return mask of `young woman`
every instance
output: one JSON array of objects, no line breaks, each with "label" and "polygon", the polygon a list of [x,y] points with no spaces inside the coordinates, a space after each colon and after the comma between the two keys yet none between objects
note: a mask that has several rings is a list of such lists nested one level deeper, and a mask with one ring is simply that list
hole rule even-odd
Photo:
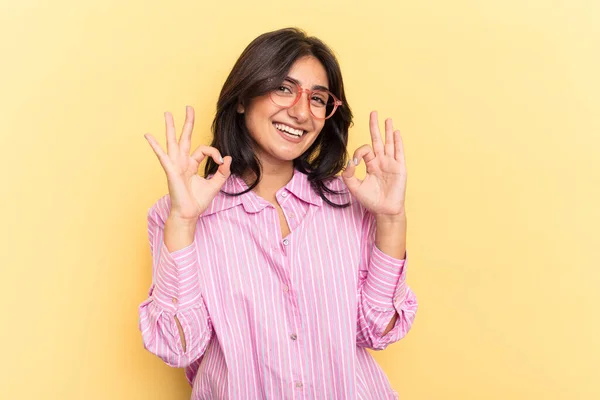
[{"label": "young woman", "polygon": [[[195,399],[394,399],[398,396],[366,348],[379,350],[407,335],[417,311],[416,297],[406,284],[406,221],[405,206],[406,172],[401,135],[387,118],[382,139],[376,112],[371,113],[370,126],[372,144],[359,147],[346,165],[348,129],[353,118],[345,94],[340,68],[331,50],[321,41],[296,29],[284,29],[260,35],[244,50],[227,79],[219,97],[211,147],[201,145],[189,154],[195,112],[188,106],[183,129],[178,141],[171,113],[165,113],[167,149],[166,153],[151,135],[145,135],[167,175],[169,194],[158,201],[148,212],[148,229],[153,261],[153,280],[148,299],[140,305],[140,326],[145,347],[172,366],[185,368]],[[353,172],[362,159],[368,171],[364,180],[357,179]],[[198,175],[199,164],[208,156],[204,178]]]}]

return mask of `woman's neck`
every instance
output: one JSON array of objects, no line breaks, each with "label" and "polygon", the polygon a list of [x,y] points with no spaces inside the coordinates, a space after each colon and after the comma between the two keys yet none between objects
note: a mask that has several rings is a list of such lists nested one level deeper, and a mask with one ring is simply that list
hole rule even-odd
[{"label": "woman's neck", "polygon": [[[264,199],[271,202],[275,201],[275,195],[277,191],[283,187],[292,179],[294,172],[293,161],[284,166],[280,165],[275,166],[264,163],[262,164],[261,175],[261,180],[253,190],[258,195]],[[256,178],[253,172],[251,172],[245,175],[244,179],[247,184],[252,183]]]}]

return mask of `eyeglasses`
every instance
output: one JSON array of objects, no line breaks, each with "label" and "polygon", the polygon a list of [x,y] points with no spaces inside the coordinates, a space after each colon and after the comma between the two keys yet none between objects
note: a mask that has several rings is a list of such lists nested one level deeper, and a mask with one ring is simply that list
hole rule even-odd
[{"label": "eyeglasses", "polygon": [[309,105],[309,109],[312,116],[317,119],[328,119],[334,114],[338,107],[343,103],[335,97],[332,93],[327,90],[323,89],[310,90],[301,88],[297,83],[286,79],[279,87],[270,93],[270,97],[275,105],[285,108],[290,108],[297,104],[301,97],[302,93],[306,92]]}]

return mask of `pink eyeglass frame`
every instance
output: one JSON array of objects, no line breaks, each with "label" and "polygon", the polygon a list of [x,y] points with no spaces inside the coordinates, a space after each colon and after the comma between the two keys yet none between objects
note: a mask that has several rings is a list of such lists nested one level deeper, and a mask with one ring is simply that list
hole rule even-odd
[{"label": "pink eyeglass frame", "polygon": [[[325,120],[331,118],[335,113],[338,107],[343,105],[342,101],[341,101],[332,93],[328,90],[319,89],[315,90],[307,89],[302,88],[298,83],[288,80],[286,81],[295,85],[298,89],[298,94],[296,98],[292,104],[288,106],[282,106],[276,103],[273,97],[273,91],[271,91],[269,96],[271,100],[276,106],[287,109],[295,106],[301,98],[303,93],[307,92],[307,100],[309,108],[309,111],[314,118],[321,120]],[[316,91],[321,92],[325,91],[334,99],[333,105],[333,109],[329,115],[324,118],[316,116],[312,111],[312,108],[310,104],[310,98],[311,94]]]}]

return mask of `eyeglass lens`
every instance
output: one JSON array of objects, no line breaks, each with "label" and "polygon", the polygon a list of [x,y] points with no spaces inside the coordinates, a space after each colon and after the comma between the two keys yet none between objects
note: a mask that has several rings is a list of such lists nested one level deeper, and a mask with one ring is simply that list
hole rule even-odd
[{"label": "eyeglass lens", "polygon": [[[309,100],[310,110],[313,115],[318,118],[328,118],[334,111],[334,97],[329,91],[323,90],[313,90],[309,95]],[[296,101],[299,96],[299,90],[297,85],[288,81],[284,81],[280,86],[273,91],[271,97],[276,104],[282,107],[291,107]]]}]

